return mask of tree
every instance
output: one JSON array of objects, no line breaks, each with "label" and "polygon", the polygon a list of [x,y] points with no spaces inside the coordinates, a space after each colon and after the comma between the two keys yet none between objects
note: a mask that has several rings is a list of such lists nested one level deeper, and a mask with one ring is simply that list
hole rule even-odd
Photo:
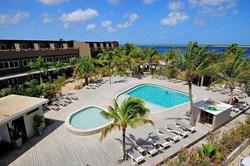
[{"label": "tree", "polygon": [[217,80],[214,81],[210,86],[214,85],[215,84],[223,84],[227,87],[228,87],[230,91],[230,95],[229,104],[232,104],[233,100],[233,91],[238,83],[245,83],[245,84],[250,82],[250,60],[249,56],[248,58],[243,57],[244,50],[243,52],[243,50],[239,48],[234,48],[238,46],[234,44],[232,44],[224,53],[218,61],[218,62],[208,68],[207,70],[217,75]]},{"label": "tree", "polygon": [[58,90],[60,93],[61,95],[62,91],[62,86],[64,86],[66,82],[66,78],[62,76],[58,76],[53,82],[54,85],[56,90]]},{"label": "tree", "polygon": [[102,129],[100,140],[103,140],[107,135],[110,132],[114,129],[117,128],[122,130],[122,138],[123,160],[125,160],[126,156],[125,142],[126,134],[126,130],[128,126],[132,128],[134,128],[138,126],[138,125],[147,124],[154,124],[152,120],[148,119],[144,116],[150,111],[144,106],[144,102],[138,98],[134,97],[130,97],[126,99],[119,105],[118,104],[116,100],[114,100],[114,108],[110,106],[108,110],[108,112],[104,111],[101,112],[101,115],[105,118],[109,120],[112,120],[112,123]]},{"label": "tree", "polygon": [[40,83],[41,85],[43,81],[42,76],[43,74],[47,74],[48,70],[48,66],[45,64],[44,60],[40,57],[36,58],[35,60],[28,63],[28,67],[31,69],[31,73],[33,71],[39,71],[40,79]]},{"label": "tree", "polygon": [[78,59],[72,58],[71,60],[71,64],[74,65],[74,72],[73,74],[79,78],[80,78],[84,77],[85,81],[85,83],[87,86],[89,82],[88,79],[91,72],[94,72],[95,68],[94,64],[91,59],[82,56]]},{"label": "tree", "polygon": [[106,65],[108,66],[109,74],[109,83],[111,84],[112,67],[112,61],[113,61],[116,54],[114,53],[116,52],[108,51],[103,51],[102,53],[98,54],[99,60],[104,64],[102,65]]},{"label": "tree", "polygon": [[61,61],[54,61],[52,64],[53,69],[54,67],[54,72],[57,73],[59,73],[59,71],[62,71],[62,73],[60,74],[64,75],[64,71],[63,71],[65,66],[65,65],[66,64]]},{"label": "tree", "polygon": [[188,87],[190,102],[190,108],[191,116],[190,121],[191,125],[195,125],[196,123],[195,117],[192,107],[193,103],[192,86],[193,80],[198,77],[204,74],[204,71],[208,66],[210,62],[210,55],[208,51],[207,50],[208,47],[199,47],[197,42],[189,42],[187,46],[186,51],[185,53],[178,56],[176,56],[175,60],[171,63],[169,64],[172,69],[176,71],[178,76],[179,76],[188,83]]},{"label": "tree", "polygon": [[152,63],[154,59],[155,57],[155,59],[159,57],[155,56],[160,54],[159,53],[155,48],[145,48],[143,51],[143,52],[145,56],[145,58],[149,66],[149,72],[152,73],[151,69],[152,67]]}]

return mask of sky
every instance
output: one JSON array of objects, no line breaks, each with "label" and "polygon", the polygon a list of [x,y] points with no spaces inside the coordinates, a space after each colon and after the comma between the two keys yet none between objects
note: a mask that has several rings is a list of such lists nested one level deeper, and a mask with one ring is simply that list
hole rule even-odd
[{"label": "sky", "polygon": [[59,38],[66,40],[93,41],[102,41],[115,40],[121,43],[152,44],[184,44],[192,41],[196,41],[202,44],[228,44],[232,43],[245,44],[250,44],[250,0],[10,0],[6,1],[0,5],[0,39],[30,39],[59,40]]}]

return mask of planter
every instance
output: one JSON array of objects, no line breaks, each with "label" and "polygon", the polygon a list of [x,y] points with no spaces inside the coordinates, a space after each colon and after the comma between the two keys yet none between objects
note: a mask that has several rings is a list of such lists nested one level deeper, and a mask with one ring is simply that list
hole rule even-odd
[{"label": "planter", "polygon": [[20,138],[13,140],[12,139],[12,143],[14,147],[16,150],[21,149],[22,145],[22,139],[20,136]]}]

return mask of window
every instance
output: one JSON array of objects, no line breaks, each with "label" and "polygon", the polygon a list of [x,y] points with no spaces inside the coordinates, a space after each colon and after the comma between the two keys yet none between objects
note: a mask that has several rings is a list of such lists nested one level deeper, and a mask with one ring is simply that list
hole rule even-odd
[{"label": "window", "polygon": [[4,70],[16,68],[19,68],[19,61],[15,60],[13,61],[8,61],[0,62],[0,70]]},{"label": "window", "polygon": [[2,62],[0,62],[0,70],[4,69],[4,63]]}]

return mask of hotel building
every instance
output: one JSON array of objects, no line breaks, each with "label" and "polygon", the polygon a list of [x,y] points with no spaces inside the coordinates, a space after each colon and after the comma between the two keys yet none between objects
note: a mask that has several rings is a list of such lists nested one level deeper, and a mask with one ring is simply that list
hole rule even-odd
[{"label": "hotel building", "polygon": [[[103,50],[110,50],[119,47],[119,43],[115,41],[99,42],[91,42],[71,41],[57,40],[59,41],[45,40],[0,40],[0,87],[4,87],[9,85],[13,85],[25,82],[25,80],[32,78],[38,78],[38,72],[29,72],[28,62],[36,60],[35,59],[41,56],[46,64],[54,61],[58,61],[69,62],[69,59],[74,57],[79,58],[80,56],[95,57]],[[49,72],[53,71],[53,69],[50,69]]]}]

